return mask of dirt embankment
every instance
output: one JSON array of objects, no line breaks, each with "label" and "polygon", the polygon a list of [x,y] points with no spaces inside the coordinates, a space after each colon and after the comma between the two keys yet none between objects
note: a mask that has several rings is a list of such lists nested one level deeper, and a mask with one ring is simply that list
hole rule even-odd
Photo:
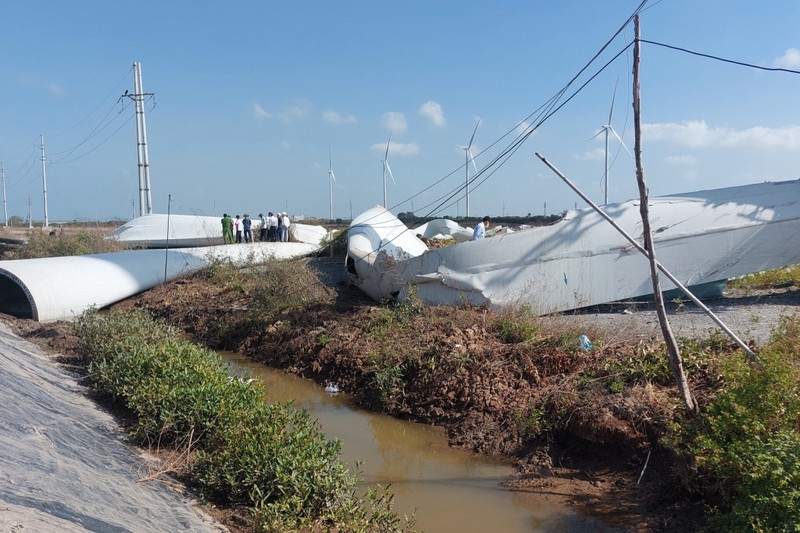
[{"label": "dirt embankment", "polygon": [[[657,334],[658,328],[648,304],[638,304],[633,310],[614,308],[541,320],[540,329],[518,331],[518,318],[478,308],[405,307],[392,309],[376,305],[343,279],[341,262],[318,258],[309,263],[329,293],[328,303],[295,307],[268,321],[260,318],[251,294],[237,286],[221,286],[196,275],[165,284],[118,306],[143,306],[211,347],[243,353],[258,361],[323,383],[334,381],[363,407],[446,427],[451,444],[490,454],[500,454],[517,458],[518,474],[507,485],[514,490],[535,491],[568,497],[575,505],[630,531],[694,530],[701,521],[703,503],[684,486],[686,465],[657,445],[667,423],[681,407],[671,383],[643,382],[617,391],[608,385],[608,365],[631,356]],[[783,292],[780,302],[769,306],[769,298],[725,302],[721,307],[740,307],[738,332],[761,343],[779,316],[794,309],[800,292]],[[714,324],[679,302],[669,306],[679,335],[705,335]],[[28,335],[49,341],[53,349],[68,352],[74,340],[62,337],[58,325],[28,325]],[[702,375],[693,377],[692,388],[701,403],[707,386]],[[578,335],[587,334],[598,346],[586,352],[576,348]]]}]

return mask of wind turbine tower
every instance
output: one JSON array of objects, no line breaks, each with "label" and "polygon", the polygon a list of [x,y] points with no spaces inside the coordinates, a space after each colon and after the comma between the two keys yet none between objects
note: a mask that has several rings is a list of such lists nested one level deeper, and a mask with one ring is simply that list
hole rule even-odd
[{"label": "wind turbine tower", "polygon": [[608,205],[609,195],[609,133],[614,135],[622,146],[632,158],[633,156],[622,139],[611,125],[614,107],[616,88],[616,83],[610,108],[608,123],[602,126],[601,130],[592,138],[597,137],[600,133],[604,133],[605,139],[605,158],[604,187],[604,205]]},{"label": "wind turbine tower", "polygon": [[385,209],[388,209],[387,194],[387,185],[386,178],[387,170],[392,182],[392,183],[396,185],[388,160],[388,156],[391,139],[391,133],[390,133],[386,148],[385,155],[384,159],[382,160],[383,168],[383,204]]},{"label": "wind turbine tower", "polygon": [[329,146],[329,172],[328,170],[329,178],[329,218],[332,224],[333,220],[333,192],[333,187],[336,182],[335,176],[332,167],[332,155],[330,145]]},{"label": "wind turbine tower", "polygon": [[5,173],[4,168],[4,164],[0,161],[0,179],[2,180],[3,200],[4,222],[4,227],[8,227],[8,212],[7,207],[6,186]]},{"label": "wind turbine tower", "polygon": [[482,120],[479,118],[469,142],[469,144],[464,148],[465,152],[465,172],[466,176],[465,187],[465,193],[466,205],[465,216],[470,217],[470,185],[469,164],[471,161],[476,174],[478,172],[471,149],[472,144],[479,125]]}]

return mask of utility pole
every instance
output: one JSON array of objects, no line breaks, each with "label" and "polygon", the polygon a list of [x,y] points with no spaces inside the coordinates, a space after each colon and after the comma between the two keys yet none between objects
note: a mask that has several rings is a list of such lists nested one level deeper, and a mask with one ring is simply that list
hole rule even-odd
[{"label": "utility pole", "polygon": [[32,222],[32,211],[31,207],[32,203],[30,195],[28,197],[28,227],[29,229],[33,227]]},{"label": "utility pole", "polygon": [[2,179],[3,199],[4,221],[4,227],[8,227],[7,197],[6,196],[6,183],[4,169],[4,163],[0,161],[0,178]]},{"label": "utility pole", "polygon": [[130,94],[127,90],[123,95],[133,100],[135,104],[137,133],[137,151],[139,186],[139,194],[140,216],[147,214],[152,214],[152,200],[150,183],[149,162],[147,147],[146,128],[146,124],[144,106],[144,101],[146,97],[151,97],[155,93],[144,93],[143,90],[141,72],[141,65],[138,61],[133,63],[134,79],[134,93]]},{"label": "utility pole", "polygon": [[48,209],[47,193],[46,170],[46,166],[45,147],[44,143],[43,134],[40,135],[41,143],[40,147],[41,151],[42,174],[43,186],[44,212],[44,228],[49,228]]},{"label": "utility pole", "polygon": [[649,260],[654,297],[657,314],[667,350],[668,362],[680,394],[688,411],[698,412],[698,406],[692,394],[683,366],[679,347],[668,320],[658,275],[658,264],[652,238],[648,206],[649,192],[644,176],[642,161],[640,79],[640,53],[641,31],[639,14],[634,18],[635,30],[635,35],[633,57],[633,108],[634,112],[636,177],[640,195],[640,212],[642,220],[642,226],[643,246],[646,251]]}]

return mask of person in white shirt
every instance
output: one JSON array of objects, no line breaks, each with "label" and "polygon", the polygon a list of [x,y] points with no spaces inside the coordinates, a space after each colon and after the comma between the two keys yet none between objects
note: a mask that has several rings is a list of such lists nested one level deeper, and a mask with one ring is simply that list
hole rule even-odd
[{"label": "person in white shirt", "polygon": [[261,226],[259,232],[259,241],[263,242],[267,240],[267,229],[268,229],[266,217],[260,212],[259,217]]},{"label": "person in white shirt", "polygon": [[235,237],[235,243],[242,243],[242,222],[239,215],[236,215],[233,222]]},{"label": "person in white shirt", "polygon": [[472,240],[476,240],[481,239],[485,237],[486,230],[491,222],[491,218],[488,216],[484,216],[481,222],[476,225],[473,232]]},{"label": "person in white shirt", "polygon": [[277,242],[278,238],[278,218],[273,212],[269,212],[267,220],[268,222],[268,234],[267,238],[269,242]]},{"label": "person in white shirt", "polygon": [[289,228],[291,224],[288,216],[286,212],[283,212],[281,216],[282,216],[281,234],[281,242],[288,242],[289,238]]}]

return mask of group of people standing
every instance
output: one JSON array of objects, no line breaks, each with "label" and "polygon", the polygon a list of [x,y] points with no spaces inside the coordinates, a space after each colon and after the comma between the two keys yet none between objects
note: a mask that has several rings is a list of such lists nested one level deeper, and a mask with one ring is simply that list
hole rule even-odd
[{"label": "group of people standing", "polygon": [[[289,229],[291,222],[286,212],[269,212],[267,217],[259,213],[259,241],[266,242],[289,242]],[[242,219],[238,214],[233,218],[225,212],[221,220],[222,226],[223,240],[225,244],[248,242],[253,242],[253,235],[252,231],[253,223],[248,214],[244,214]]]}]

